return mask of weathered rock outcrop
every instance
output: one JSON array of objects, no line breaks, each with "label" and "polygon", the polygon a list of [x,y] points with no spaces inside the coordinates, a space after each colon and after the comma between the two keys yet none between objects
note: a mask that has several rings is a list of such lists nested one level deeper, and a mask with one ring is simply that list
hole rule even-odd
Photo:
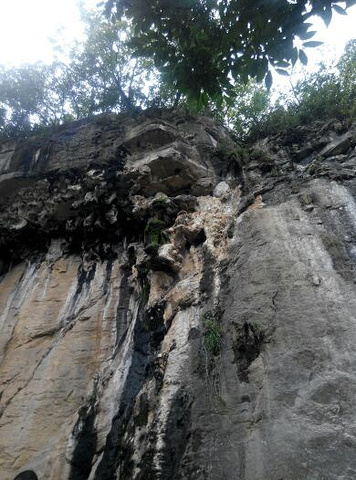
[{"label": "weathered rock outcrop", "polygon": [[247,480],[350,480],[356,478],[356,319],[355,271],[356,247],[355,163],[356,129],[337,122],[294,130],[288,134],[262,140],[248,149],[234,143],[225,130],[208,119],[190,117],[170,111],[125,116],[104,115],[68,126],[53,135],[0,145],[0,330],[0,479],[77,480],[229,479]]}]

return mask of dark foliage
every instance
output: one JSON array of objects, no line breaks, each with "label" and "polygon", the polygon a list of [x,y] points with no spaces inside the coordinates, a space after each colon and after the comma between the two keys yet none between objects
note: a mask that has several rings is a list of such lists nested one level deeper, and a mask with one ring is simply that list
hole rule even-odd
[{"label": "dark foliage", "polygon": [[[219,103],[225,98],[234,98],[234,85],[252,78],[260,82],[264,79],[268,89],[272,83],[271,66],[279,69],[280,73],[288,75],[286,68],[299,60],[305,65],[308,60],[304,48],[318,46],[320,42],[310,40],[316,32],[308,30],[312,24],[307,21],[313,15],[320,16],[328,26],[334,11],[343,14],[347,13],[339,4],[349,7],[354,4],[356,0],[297,0],[157,0],[153,1],[141,0],[108,0],[106,4],[106,12],[114,18],[121,18],[125,16],[133,22],[134,34],[130,44],[138,57],[153,58],[155,65],[161,73],[164,82],[171,85],[191,102],[200,107],[206,107],[210,100]],[[296,37],[304,41],[302,49],[298,49],[294,44]]]}]

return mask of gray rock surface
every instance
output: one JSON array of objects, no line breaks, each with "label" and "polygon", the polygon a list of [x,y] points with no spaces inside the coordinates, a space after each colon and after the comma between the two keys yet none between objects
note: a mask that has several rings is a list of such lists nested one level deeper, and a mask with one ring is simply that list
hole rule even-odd
[{"label": "gray rock surface", "polygon": [[0,480],[20,478],[56,480],[183,480],[351,480],[356,478],[356,294],[355,127],[333,122],[295,129],[289,133],[262,140],[250,148],[235,145],[225,130],[208,119],[190,117],[174,112],[158,112],[128,116],[104,115],[68,126],[46,138],[34,137],[18,144],[0,144]]}]

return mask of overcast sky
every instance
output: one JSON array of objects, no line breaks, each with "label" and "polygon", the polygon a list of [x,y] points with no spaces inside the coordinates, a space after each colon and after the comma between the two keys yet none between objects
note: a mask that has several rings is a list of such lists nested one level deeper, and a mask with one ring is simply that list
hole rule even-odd
[{"label": "overcast sky", "polygon": [[[67,43],[83,34],[83,26],[80,20],[80,13],[77,0],[0,0],[0,64],[17,65],[24,63],[30,63],[38,61],[49,62],[53,59],[52,45],[49,39],[55,37],[60,29]],[[99,0],[82,0],[83,5],[88,8],[94,8]]]},{"label": "overcast sky", "polygon": [[[0,0],[0,64],[15,65],[39,61],[50,62],[53,58],[52,44],[49,39],[55,37],[58,30],[62,29],[62,36],[68,44],[73,38],[80,38],[83,33],[83,26],[80,21],[80,15],[77,0]],[[320,40],[325,42],[324,46],[305,50],[310,59],[308,68],[314,68],[321,61],[328,61],[336,59],[342,52],[347,41],[356,36],[356,5],[350,9],[347,17],[334,13],[332,23],[327,30],[321,19],[316,19],[316,26],[318,33],[312,40]],[[94,8],[99,0],[81,0],[87,8]],[[281,83],[285,84],[289,82],[288,78],[280,78]]]}]

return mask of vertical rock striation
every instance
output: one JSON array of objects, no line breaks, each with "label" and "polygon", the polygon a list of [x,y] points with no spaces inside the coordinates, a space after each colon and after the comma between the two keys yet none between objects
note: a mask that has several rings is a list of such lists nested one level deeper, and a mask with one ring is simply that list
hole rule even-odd
[{"label": "vertical rock striation", "polygon": [[224,130],[209,119],[190,117],[173,111],[129,116],[104,115],[68,126],[46,138],[34,137],[21,143],[0,145],[0,330],[0,479],[97,480],[237,479],[242,480],[353,480],[356,475],[354,448],[356,444],[356,298],[355,291],[356,227],[355,182],[355,128],[332,122],[262,140],[249,149],[235,144]]}]

